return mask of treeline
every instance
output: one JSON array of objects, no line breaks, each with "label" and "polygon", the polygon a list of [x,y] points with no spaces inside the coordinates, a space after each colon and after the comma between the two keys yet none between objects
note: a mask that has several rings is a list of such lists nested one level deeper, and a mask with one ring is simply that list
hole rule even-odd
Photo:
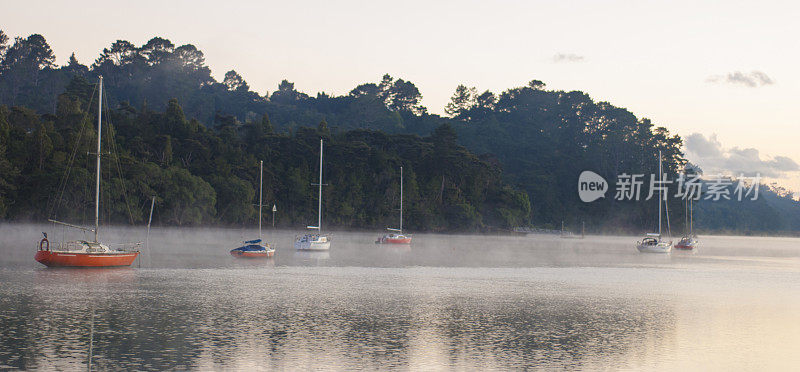
[{"label": "treeline", "polygon": [[[443,117],[431,113],[421,104],[422,94],[412,82],[385,74],[378,82],[360,84],[346,95],[334,96],[322,92],[312,95],[297,91],[289,80],[282,81],[274,92],[262,94],[252,91],[243,77],[231,69],[220,83],[213,78],[201,51],[189,44],[178,46],[157,36],[140,47],[122,39],[107,47],[89,67],[79,63],[73,54],[66,66],[55,66],[53,53],[41,34],[11,41],[0,37],[0,104],[7,105],[10,128],[23,128],[30,146],[45,147],[45,136],[64,152],[70,142],[59,123],[67,106],[74,118],[92,111],[84,107],[98,76],[103,74],[126,173],[136,174],[139,164],[166,180],[183,171],[207,183],[215,197],[212,208],[191,212],[193,223],[212,222],[236,223],[250,218],[243,198],[235,208],[226,195],[247,191],[231,189],[240,181],[253,186],[256,158],[263,155],[274,187],[270,196],[287,203],[285,223],[299,221],[313,202],[311,190],[285,186],[289,179],[313,181],[313,139],[323,136],[331,141],[331,176],[350,166],[349,159],[381,164],[357,180],[331,179],[329,217],[334,224],[357,227],[380,226],[394,207],[390,194],[398,166],[405,164],[419,190],[409,192],[410,208],[431,208],[408,218],[414,229],[470,229],[482,226],[513,226],[530,224],[557,229],[562,220],[575,229],[583,221],[590,230],[641,231],[655,227],[654,203],[615,201],[612,189],[604,199],[585,204],[576,197],[577,177],[584,170],[596,171],[613,184],[618,174],[656,173],[658,151],[663,152],[665,169],[673,180],[687,163],[681,151],[682,139],[648,120],[606,102],[595,102],[586,93],[549,90],[538,80],[497,93],[458,85]],[[41,200],[22,200],[14,193],[8,216],[33,218],[37,209]],[[22,177],[32,177],[30,164],[57,164],[58,160],[38,154],[34,162],[8,168]],[[133,194],[143,197],[154,191],[169,204],[165,189],[131,186]],[[759,212],[766,220],[787,218],[782,208],[768,208]],[[669,200],[672,221],[682,221],[682,201]],[[8,156],[17,157],[25,149],[7,149]],[[452,161],[441,161],[439,151],[447,151]],[[368,148],[356,151],[354,137]],[[183,218],[173,217],[164,223],[184,223]],[[713,216],[713,205],[698,211]],[[338,151],[349,160],[336,158]],[[450,150],[438,148],[449,142]],[[189,192],[194,197],[209,194]],[[732,222],[731,226],[753,225]]]},{"label": "treeline", "polygon": [[[113,223],[141,223],[145,220],[151,194],[158,196],[157,222],[179,225],[216,224],[252,224],[256,211],[259,160],[264,160],[264,199],[269,208],[277,203],[279,225],[286,226],[309,224],[316,218],[316,189],[309,184],[317,179],[319,138],[326,140],[325,175],[325,223],[338,227],[381,228],[395,224],[399,205],[399,168],[403,165],[406,226],[417,231],[453,231],[511,227],[526,224],[531,209],[526,195],[503,183],[499,167],[472,154],[459,145],[454,130],[446,124],[436,129],[431,136],[391,135],[364,129],[332,133],[324,120],[315,128],[299,128],[292,135],[275,132],[268,116],[241,124],[232,118],[220,118],[214,130],[187,118],[176,99],[171,99],[163,113],[123,104],[109,111],[105,126],[102,201],[104,219]],[[0,168],[2,172],[2,218],[36,220],[55,217],[62,220],[89,223],[93,219],[96,124],[96,93],[92,85],[78,76],[59,97],[55,114],[39,115],[27,108],[0,106]],[[68,172],[70,177],[62,184],[62,175]]]}]

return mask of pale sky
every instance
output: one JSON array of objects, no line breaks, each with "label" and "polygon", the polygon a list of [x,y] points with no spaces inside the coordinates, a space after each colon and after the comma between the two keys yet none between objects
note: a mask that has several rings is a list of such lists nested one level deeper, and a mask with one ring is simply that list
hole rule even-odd
[{"label": "pale sky", "polygon": [[[294,82],[297,89],[312,95],[319,91],[343,95],[360,83],[378,81],[383,73],[415,82],[423,94],[423,103],[431,112],[441,113],[458,83],[498,92],[536,79],[544,81],[550,89],[582,90],[598,101],[609,101],[685,137],[697,133],[710,141],[694,141],[717,146],[716,160],[692,159],[707,168],[730,163],[744,154],[754,155],[765,164],[784,163],[784,156],[800,164],[800,62],[800,5],[791,1],[421,1],[198,1],[141,0],[128,2],[74,0],[70,1],[7,1],[1,6],[0,26],[10,37],[41,33],[56,53],[58,64],[64,64],[73,50],[81,62],[89,65],[106,46],[121,38],[140,46],[154,36],[163,36],[177,45],[192,43],[205,53],[207,63],[218,80],[230,69],[236,69],[260,95],[274,90],[283,78]],[[800,188],[800,171],[785,172],[777,179],[797,192]]]}]

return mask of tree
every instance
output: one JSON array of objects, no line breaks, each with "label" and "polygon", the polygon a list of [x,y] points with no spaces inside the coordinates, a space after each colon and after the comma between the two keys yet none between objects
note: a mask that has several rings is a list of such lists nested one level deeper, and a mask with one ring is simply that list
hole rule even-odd
[{"label": "tree", "polygon": [[435,148],[451,149],[457,146],[458,135],[453,128],[449,123],[445,123],[436,128],[431,138],[432,138]]},{"label": "tree", "polygon": [[264,113],[261,119],[261,131],[265,134],[272,134],[274,131],[274,129],[271,122],[268,114]]},{"label": "tree", "polygon": [[490,111],[494,109],[496,104],[497,98],[491,91],[487,90],[476,97],[476,104],[477,108]]},{"label": "tree", "polygon": [[55,55],[47,42],[43,36],[39,34],[32,34],[26,39],[18,39],[15,45],[12,49],[15,49],[14,62],[18,62],[24,63],[38,70],[41,70],[55,67]]},{"label": "tree", "polygon": [[0,105],[0,144],[4,144],[7,145],[10,140],[9,135],[10,137],[11,127],[8,121],[8,109],[5,105]]},{"label": "tree", "polygon": [[390,91],[394,84],[394,78],[387,73],[382,76],[381,82],[378,85],[378,92],[379,96],[385,100],[389,98]]},{"label": "tree", "polygon": [[169,100],[165,114],[165,123],[167,128],[167,132],[174,136],[184,138],[188,138],[198,131],[197,123],[187,121],[183,111],[176,98],[173,98]]},{"label": "tree", "polygon": [[378,97],[380,92],[380,91],[377,85],[373,83],[362,84],[357,86],[357,87],[350,91],[349,95],[352,97],[358,98],[367,96],[371,96]]},{"label": "tree", "polygon": [[170,135],[161,135],[160,138],[162,142],[162,149],[160,153],[160,157],[159,161],[161,165],[167,167],[171,165],[173,160],[173,152],[172,139]]},{"label": "tree", "polygon": [[141,47],[140,50],[141,55],[145,57],[147,61],[150,65],[156,65],[166,60],[173,51],[175,45],[170,41],[160,37],[154,37]]},{"label": "tree", "polygon": [[35,157],[34,161],[39,171],[43,169],[45,160],[50,156],[53,150],[53,144],[51,139],[47,132],[47,129],[44,123],[40,123],[34,134],[34,140]]},{"label": "tree", "polygon": [[445,113],[451,117],[456,118],[460,118],[468,111],[477,104],[477,93],[476,88],[469,88],[462,84],[457,86],[455,93],[451,96],[451,101],[445,107]]},{"label": "tree", "polygon": [[281,103],[290,104],[299,101],[308,99],[308,95],[299,92],[295,90],[294,83],[284,79],[279,85],[277,90],[271,95],[270,100],[274,102]]},{"label": "tree", "polygon": [[235,176],[215,176],[211,178],[211,183],[217,195],[216,205],[217,215],[220,220],[236,224],[240,224],[250,222],[252,217],[257,211],[253,202],[255,194],[255,190],[251,184]]},{"label": "tree", "polygon": [[74,76],[76,75],[81,76],[85,76],[89,71],[88,67],[80,63],[77,59],[74,52],[70,56],[67,66],[64,67],[64,70]]},{"label": "tree", "polygon": [[[38,107],[43,106],[41,102],[49,96],[51,84],[43,84],[43,71],[51,72],[55,64],[55,56],[44,38],[38,34],[34,34],[26,38],[16,37],[13,45],[6,50],[4,58],[0,62],[0,71],[5,84],[0,84],[0,98],[6,97],[10,98],[5,102],[16,104],[21,98],[26,99]],[[57,92],[52,92],[52,99],[56,96]],[[54,107],[51,103],[50,108]]]},{"label": "tree", "polygon": [[318,131],[321,135],[325,136],[329,136],[330,134],[330,130],[329,130],[327,121],[323,118],[318,125]]},{"label": "tree", "polygon": [[224,78],[223,83],[229,91],[249,91],[249,87],[245,80],[236,72],[233,70],[231,70],[226,73]]},{"label": "tree", "polygon": [[5,55],[2,61],[2,70],[14,70],[29,74],[33,72],[37,72],[41,70],[54,67],[55,57],[49,45],[44,38],[44,37],[38,34],[34,34],[25,39],[17,37],[13,45],[5,51]]},{"label": "tree", "polygon": [[1,62],[4,57],[5,53],[8,48],[8,37],[1,29],[0,31],[0,60]]},{"label": "tree", "polygon": [[194,45],[190,44],[186,44],[176,48],[174,53],[180,63],[184,67],[194,71],[201,70],[205,68],[205,60],[203,52],[197,49]]},{"label": "tree", "polygon": [[121,66],[130,62],[137,56],[139,52],[135,45],[128,41],[124,40],[118,40],[112,44],[110,48],[104,48],[99,58],[94,63],[93,67],[101,66],[104,63],[108,62],[117,66]]},{"label": "tree", "polygon": [[191,174],[188,170],[176,167],[171,167],[163,171],[163,180],[160,186],[159,195],[162,195],[165,202],[164,213],[167,217],[167,221],[181,226],[186,225],[196,225],[206,222],[210,222],[215,214],[216,194],[212,186],[202,179]]},{"label": "tree", "polygon": [[528,83],[528,87],[529,87],[535,90],[543,90],[546,86],[547,85],[543,82],[539,80],[532,80]]},{"label": "tree", "polygon": [[6,158],[6,149],[11,140],[10,135],[11,131],[11,127],[7,119],[8,111],[5,106],[0,106],[0,218],[4,218],[7,216],[10,203],[14,200],[12,193],[16,188],[17,183],[16,178],[19,174],[19,170]]},{"label": "tree", "polygon": [[388,108],[395,111],[408,112],[418,115],[426,113],[426,108],[421,105],[422,96],[418,88],[411,82],[399,79],[393,83],[393,85],[389,91]]},{"label": "tree", "polygon": [[0,138],[0,219],[7,217],[10,204],[12,204],[14,200],[14,195],[12,194],[16,189],[17,180],[16,179],[19,174],[19,170],[10,163],[6,157],[6,147],[4,143],[7,140],[4,138]]}]

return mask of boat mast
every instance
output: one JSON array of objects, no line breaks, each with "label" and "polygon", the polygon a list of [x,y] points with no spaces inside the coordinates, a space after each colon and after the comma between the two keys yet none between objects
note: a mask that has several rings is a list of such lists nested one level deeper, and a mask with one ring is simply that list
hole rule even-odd
[{"label": "boat mast", "polygon": [[260,189],[259,190],[259,238],[261,241],[262,237],[262,204],[263,182],[263,161],[260,161],[260,180],[259,184]]},{"label": "boat mast", "polygon": [[98,242],[99,219],[100,199],[100,181],[101,159],[101,133],[102,123],[101,121],[102,111],[103,78],[101,74],[99,77],[99,88],[98,111],[97,147],[97,159],[96,182],[95,224],[94,235],[94,242]]},{"label": "boat mast", "polygon": [[689,216],[688,217],[689,211],[689,198],[687,198],[685,205],[685,224],[686,228],[685,229],[687,233],[687,236],[690,235]]},{"label": "boat mast", "polygon": [[322,188],[323,166],[323,141],[324,140],[320,139],[320,157],[319,180],[319,186],[318,209],[318,230],[321,234],[322,231],[321,226],[321,219],[322,197]]},{"label": "boat mast", "polygon": [[401,165],[400,170],[400,224],[399,226],[400,234],[402,234],[403,226],[403,168]]},{"label": "boat mast", "polygon": [[659,150],[659,205],[659,213],[658,230],[659,236],[660,238],[662,232],[661,225],[662,202],[662,157],[661,150]]}]

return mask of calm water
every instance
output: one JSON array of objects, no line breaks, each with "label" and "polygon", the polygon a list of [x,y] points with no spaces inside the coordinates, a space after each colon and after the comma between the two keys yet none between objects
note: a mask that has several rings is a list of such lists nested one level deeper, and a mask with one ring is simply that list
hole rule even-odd
[{"label": "calm water", "polygon": [[[379,246],[372,243],[378,234],[337,233],[330,253],[295,252],[292,248],[293,232],[278,232],[267,236],[279,248],[273,260],[241,261],[227,255],[240,239],[253,236],[251,230],[153,229],[149,250],[129,269],[48,269],[32,260],[41,227],[6,225],[0,227],[0,368],[53,369],[86,369],[90,359],[93,369],[402,369],[503,369],[525,367],[581,369],[794,369],[800,362],[800,239],[705,237],[697,254],[650,255],[637,253],[631,237],[590,237],[579,241],[546,236],[531,237],[415,235],[412,247]],[[105,232],[109,242],[144,239],[141,229]]]}]

